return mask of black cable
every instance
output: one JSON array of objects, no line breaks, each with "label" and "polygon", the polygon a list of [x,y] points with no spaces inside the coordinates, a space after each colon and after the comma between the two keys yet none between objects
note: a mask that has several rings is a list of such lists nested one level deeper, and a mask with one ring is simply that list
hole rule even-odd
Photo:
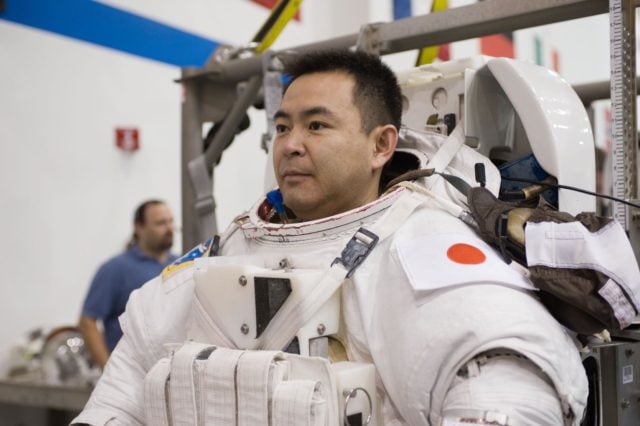
[{"label": "black cable", "polygon": [[543,182],[533,180],[518,178],[506,177],[502,177],[503,180],[521,182],[535,184],[545,186],[571,190],[593,196],[608,199],[617,202],[625,204],[636,208],[640,208],[640,205],[615,197],[586,190],[579,188],[566,185]]}]

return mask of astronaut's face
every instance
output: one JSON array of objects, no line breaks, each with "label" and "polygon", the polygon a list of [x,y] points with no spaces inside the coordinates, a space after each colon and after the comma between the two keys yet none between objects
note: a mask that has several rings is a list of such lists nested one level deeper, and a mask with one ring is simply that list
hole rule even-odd
[{"label": "astronaut's face", "polygon": [[372,201],[378,197],[379,173],[386,159],[378,153],[377,144],[382,127],[375,128],[368,136],[362,128],[360,111],[353,102],[354,81],[352,76],[342,72],[322,72],[304,75],[294,80],[284,95],[280,108],[276,115],[276,137],[274,145],[274,166],[276,177],[286,205],[302,220],[306,221],[326,217],[352,209]]}]

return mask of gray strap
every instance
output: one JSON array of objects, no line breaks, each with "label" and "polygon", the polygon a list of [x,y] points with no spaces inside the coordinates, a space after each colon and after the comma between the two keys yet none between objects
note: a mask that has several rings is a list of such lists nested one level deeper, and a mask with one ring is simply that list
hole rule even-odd
[{"label": "gray strap", "polygon": [[188,170],[195,194],[195,203],[194,208],[196,215],[197,230],[202,240],[208,236],[217,234],[215,215],[216,204],[213,195],[213,178],[206,165],[206,160],[204,154],[192,160],[188,164]]}]

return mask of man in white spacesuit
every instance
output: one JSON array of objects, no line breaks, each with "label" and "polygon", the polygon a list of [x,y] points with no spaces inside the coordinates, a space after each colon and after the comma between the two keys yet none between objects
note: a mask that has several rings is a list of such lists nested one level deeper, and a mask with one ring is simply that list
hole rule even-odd
[{"label": "man in white spacesuit", "polygon": [[[328,269],[352,237],[363,230],[377,242],[360,265],[349,264],[350,272],[340,286],[342,305],[338,339],[349,360],[374,363],[382,424],[438,425],[442,424],[547,425],[578,425],[587,400],[587,380],[574,342],[536,299],[530,283],[506,264],[467,225],[414,185],[396,186],[383,193],[381,182],[384,167],[396,149],[402,109],[401,93],[393,73],[375,57],[356,52],[324,52],[300,56],[286,68],[292,78],[275,118],[277,135],[273,147],[273,164],[284,206],[273,205],[263,198],[252,210],[237,217],[215,246],[208,242],[132,294],[121,322],[124,336],[113,353],[101,379],[76,423],[98,425],[145,424],[144,376],[167,353],[166,344],[194,340],[224,347],[240,346],[225,327],[224,321],[197,291],[199,273],[211,262],[243,263],[272,270]],[[289,340],[272,345],[265,343],[261,348],[286,349]],[[214,277],[205,283],[209,289],[219,285]]]}]

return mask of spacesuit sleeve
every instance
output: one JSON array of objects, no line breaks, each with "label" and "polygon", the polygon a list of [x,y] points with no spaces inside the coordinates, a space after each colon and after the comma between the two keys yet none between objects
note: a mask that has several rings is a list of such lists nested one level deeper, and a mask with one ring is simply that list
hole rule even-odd
[{"label": "spacesuit sleeve", "polygon": [[169,277],[156,277],[131,294],[124,314],[119,318],[123,335],[110,357],[104,371],[85,408],[72,424],[109,425],[138,425],[144,423],[144,378],[153,365],[166,354],[165,344],[182,343],[186,336],[185,325],[191,309],[193,297],[193,268],[187,267],[174,273]]},{"label": "spacesuit sleeve", "polygon": [[164,296],[161,286],[163,285],[161,278],[156,278],[131,294],[124,314],[119,318],[123,331],[123,336],[110,356],[104,371],[85,408],[72,424],[86,424],[98,426],[107,425],[138,425],[144,423],[144,378],[158,353],[158,344],[153,343],[154,336],[149,331],[149,324],[153,324],[157,310],[150,305],[160,297]]},{"label": "spacesuit sleeve", "polygon": [[457,373],[451,386],[446,393],[442,407],[443,423],[464,424],[491,424],[502,425],[529,424],[553,426],[566,424],[562,406],[554,386],[544,372],[527,358],[512,351],[501,349],[478,355],[468,362]]},{"label": "spacesuit sleeve", "polygon": [[[575,419],[579,419],[584,409],[588,386],[578,351],[570,338],[536,298],[533,288],[523,275],[503,262],[499,254],[447,216],[434,211],[405,227],[395,234],[393,240],[381,243],[353,277],[353,293],[347,285],[343,294],[344,303],[349,303],[353,294],[361,310],[352,324],[363,324],[366,343],[388,395],[398,413],[410,424],[424,424],[427,416],[432,424],[441,424],[443,414],[456,416],[455,408],[466,409],[470,406],[452,393],[452,384],[463,367],[480,354],[499,349],[522,355],[526,360],[521,366],[519,358],[499,358],[485,369],[495,368],[500,371],[486,371],[480,379],[471,378],[456,388],[462,398],[466,389],[473,394],[475,384],[482,380],[483,387],[477,396],[507,402],[498,393],[503,392],[512,397],[527,397],[527,389],[518,394],[499,382],[504,375],[519,374],[533,383],[534,400],[549,396],[548,405],[541,404],[532,408],[546,410],[552,406],[557,409],[559,403],[564,413],[573,413]],[[530,376],[529,366],[545,374]],[[484,390],[493,383],[498,383],[496,389]]]},{"label": "spacesuit sleeve", "polygon": [[81,414],[73,421],[70,425],[81,425],[86,424],[94,426],[144,425],[143,384],[146,372],[133,345],[131,345],[130,336],[124,334],[109,359],[104,372],[92,394],[90,399]]}]

